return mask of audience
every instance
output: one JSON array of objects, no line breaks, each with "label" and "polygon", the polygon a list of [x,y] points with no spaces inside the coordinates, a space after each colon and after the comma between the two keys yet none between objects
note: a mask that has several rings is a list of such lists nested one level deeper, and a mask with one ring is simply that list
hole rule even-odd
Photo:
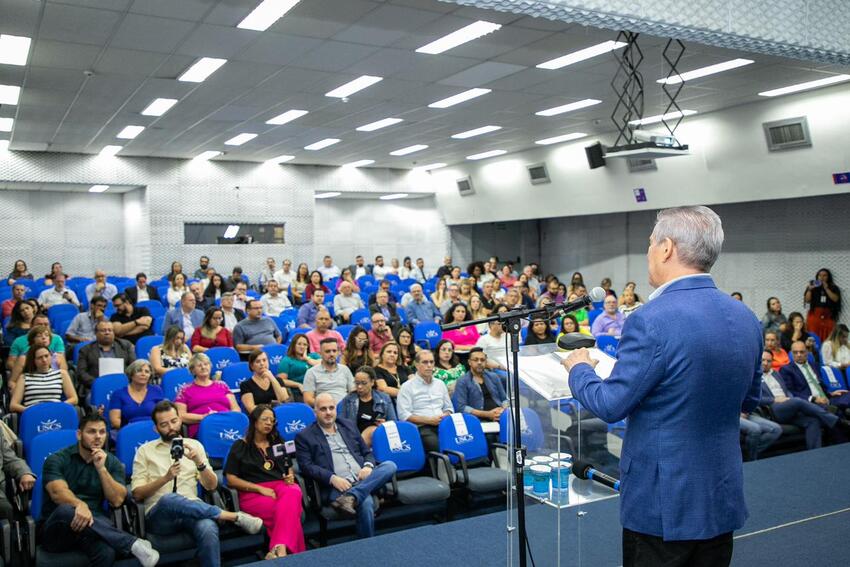
[{"label": "audience", "polygon": [[253,372],[251,378],[244,380],[239,384],[240,400],[246,412],[250,414],[258,405],[274,406],[289,400],[289,395],[283,380],[272,373],[269,367],[269,359],[267,353],[261,350],[256,350],[251,352],[248,358],[249,369]]},{"label": "audience", "polygon": [[226,292],[222,294],[220,306],[224,317],[224,327],[232,333],[238,323],[246,317],[245,312],[234,307],[234,294],[231,292]]},{"label": "audience", "polygon": [[286,356],[281,359],[278,366],[278,376],[293,395],[293,401],[303,402],[303,384],[306,373],[309,368],[320,363],[319,354],[311,352],[308,339],[302,334],[296,334],[290,342]]},{"label": "audience", "polygon": [[117,294],[112,299],[113,305],[115,309],[115,313],[110,317],[110,321],[113,322],[114,330],[117,337],[125,339],[135,344],[140,337],[153,335],[153,318],[147,308],[134,306],[125,294]]},{"label": "audience", "polygon": [[355,263],[349,266],[355,281],[361,277],[365,275],[372,275],[372,267],[364,264],[364,259],[362,255],[357,255],[355,258]]},{"label": "audience", "polygon": [[848,346],[848,336],[850,332],[847,325],[839,322],[834,328],[827,340],[823,342],[821,353],[823,364],[840,370],[847,376],[847,370],[850,365],[850,346]]},{"label": "audience", "polygon": [[247,293],[248,290],[247,285],[244,281],[237,281],[233,287],[233,307],[243,311],[247,311],[247,303],[250,298]]},{"label": "audience", "polygon": [[437,282],[435,291],[430,295],[430,299],[433,304],[439,308],[441,314],[443,310],[442,307],[448,298],[447,287],[446,280],[441,278]]},{"label": "audience", "polygon": [[85,397],[95,379],[102,374],[100,361],[104,359],[118,359],[122,361],[120,371],[124,371],[135,359],[135,351],[132,343],[114,336],[113,323],[104,320],[98,322],[96,326],[96,340],[82,347],[79,353],[76,376],[78,387],[81,397]]},{"label": "audience", "polygon": [[508,404],[507,396],[501,378],[494,373],[487,370],[487,356],[482,348],[476,347],[469,352],[469,372],[465,373],[457,382],[452,399],[456,411],[462,413],[469,413],[483,420],[492,421],[498,421],[501,415]]},{"label": "audience", "polygon": [[[8,384],[10,391],[14,391],[18,381],[24,370],[27,355],[30,349],[37,347],[46,347],[50,352],[50,365],[52,370],[61,370],[67,373],[69,371],[61,339],[56,340],[58,336],[51,334],[47,317],[41,315],[35,318],[38,323],[24,336],[17,339],[10,350],[13,354],[9,357],[12,362],[12,370],[10,374]],[[21,345],[19,341],[25,341]]]},{"label": "audience", "polygon": [[[19,259],[14,262],[13,270],[9,274],[7,278],[7,284],[11,286],[17,280],[34,280],[33,274],[29,273],[27,265],[24,260]],[[9,315],[4,313],[4,317]]]},{"label": "audience", "polygon": [[373,366],[373,357],[369,345],[369,337],[368,333],[363,327],[357,326],[350,333],[342,352],[340,363],[348,367],[356,369],[362,366]]},{"label": "audience", "polygon": [[388,395],[375,389],[376,379],[376,372],[370,366],[360,366],[354,374],[355,391],[349,394],[344,398],[339,406],[339,417],[355,424],[367,446],[372,447],[372,436],[376,428],[386,421],[396,421],[397,419],[393,402]]},{"label": "audience", "polygon": [[625,288],[620,297],[618,311],[622,313],[624,318],[626,318],[637,309],[643,305],[638,299],[633,289]]},{"label": "audience", "polygon": [[835,324],[841,311],[841,289],[834,283],[831,271],[823,267],[817,273],[814,280],[810,281],[804,293],[804,303],[809,306],[807,321],[808,328],[823,341],[827,339]]},{"label": "audience", "polygon": [[106,274],[103,270],[99,269],[95,271],[94,278],[94,282],[89,284],[85,289],[86,297],[90,301],[97,296],[102,297],[108,301],[118,294],[118,291],[115,285],[108,282]]},{"label": "audience", "polygon": [[456,353],[454,346],[451,340],[444,338],[438,342],[437,346],[434,350],[436,359],[433,375],[434,378],[444,383],[450,395],[454,390],[456,381],[466,372],[466,370]]},{"label": "audience", "polygon": [[399,363],[404,366],[409,368],[413,368],[413,359],[419,348],[413,341],[413,335],[408,327],[403,326],[398,328],[394,334],[394,340],[399,346],[400,350],[399,359]]},{"label": "audience", "polygon": [[387,323],[387,319],[380,311],[372,312],[371,319],[372,329],[368,332],[369,340],[369,348],[374,356],[380,351],[384,344],[393,340],[392,332]]},{"label": "audience", "polygon": [[324,283],[324,278],[321,272],[317,270],[310,273],[310,282],[306,285],[303,296],[305,301],[310,301],[310,300],[315,292],[320,290],[325,293],[322,295],[330,295],[331,291]]},{"label": "audience", "polygon": [[13,306],[9,323],[4,330],[4,342],[7,346],[11,346],[16,340],[26,335],[32,327],[33,321],[37,310],[31,303],[24,301],[20,301]]},{"label": "audience", "polygon": [[94,340],[95,336],[95,326],[99,321],[106,320],[105,312],[107,301],[104,297],[95,297],[90,300],[89,307],[89,311],[80,313],[74,316],[66,332],[65,337],[68,346],[73,346],[77,344]]},{"label": "audience", "polygon": [[402,385],[399,391],[397,401],[398,420],[411,422],[417,426],[425,452],[439,451],[438,432],[438,427],[441,420],[453,412],[453,406],[446,385],[440,380],[434,380],[435,359],[432,351],[424,350],[418,352],[414,361],[416,371],[414,375]]},{"label": "audience", "polygon": [[542,317],[533,317],[530,325],[528,329],[528,333],[524,345],[555,344],[555,337],[550,330],[548,320]]},{"label": "audience", "polygon": [[375,302],[369,306],[370,315],[381,314],[390,327],[395,327],[399,325],[401,320],[399,315],[397,306],[391,302],[389,292],[384,290],[381,290],[375,293]]},{"label": "audience", "polygon": [[799,340],[805,342],[811,338],[807,330],[805,321],[801,313],[797,312],[793,312],[788,315],[788,320],[785,326],[785,330],[779,333],[780,344],[785,351],[790,351],[792,343]]},{"label": "audience", "polygon": [[65,287],[66,277],[64,273],[57,273],[53,279],[53,287],[46,289],[39,294],[38,302],[43,308],[48,309],[54,305],[69,304],[79,307],[81,304],[74,291]]},{"label": "audience", "polygon": [[390,274],[390,269],[384,265],[384,257],[379,255],[375,258],[375,262],[372,268],[372,274],[376,281],[382,281],[389,272]]},{"label": "audience", "polygon": [[[0,469],[3,473],[0,477],[0,520],[6,520],[11,523],[16,521],[14,509],[7,495],[7,482],[12,483],[23,493],[31,491],[34,487],[36,478],[24,459],[16,455],[9,439],[4,435],[0,435]],[[21,497],[26,498],[25,493]]]},{"label": "audience", "polygon": [[341,273],[340,268],[333,264],[331,256],[326,255],[323,259],[323,264],[315,271],[319,272],[324,281],[339,277]]},{"label": "audience", "polygon": [[286,258],[282,263],[282,267],[274,273],[274,279],[278,282],[280,290],[283,291],[288,290],[295,278],[295,272],[291,271],[292,261]]},{"label": "audience", "polygon": [[260,291],[266,292],[268,287],[268,282],[274,279],[274,275],[277,271],[276,262],[273,257],[268,257],[263,268],[262,267],[260,275],[258,278],[258,283]]},{"label": "audience", "polygon": [[382,347],[376,358],[376,363],[374,369],[376,386],[379,391],[396,400],[401,385],[407,381],[409,374],[407,366],[401,364],[399,358],[400,350],[399,345],[395,342],[387,342]]},{"label": "audience", "polygon": [[186,424],[188,435],[193,438],[197,436],[199,424],[203,418],[212,413],[231,411],[240,411],[238,403],[226,384],[219,380],[213,380],[211,375],[212,365],[208,356],[203,353],[195,353],[191,358],[188,366],[194,380],[180,388],[174,401],[179,415],[180,421]]},{"label": "audience", "polygon": [[206,276],[207,272],[210,268],[210,260],[208,256],[204,255],[199,258],[199,267],[195,271],[193,277],[196,279],[201,279]]},{"label": "audience", "polygon": [[108,416],[111,428],[116,431],[129,423],[149,420],[156,404],[165,398],[163,391],[160,387],[151,383],[153,371],[150,363],[144,359],[138,359],[127,366],[126,373],[129,382],[127,387],[113,391],[109,400]]},{"label": "audience", "polygon": [[192,353],[205,352],[211,348],[218,347],[234,347],[232,334],[227,328],[223,326],[224,316],[223,310],[218,307],[209,307],[206,312],[202,324],[195,329],[191,337]]},{"label": "audience", "polygon": [[14,284],[12,287],[12,297],[2,302],[2,316],[4,320],[10,316],[15,305],[24,301],[27,287],[23,284]]},{"label": "audience", "polygon": [[300,306],[298,313],[296,323],[299,328],[311,328],[315,327],[315,322],[318,311],[324,308],[324,299],[325,295],[323,291],[319,289],[312,294],[311,299]]},{"label": "audience", "polygon": [[21,378],[16,381],[9,405],[9,409],[13,412],[22,413],[27,408],[43,402],[65,402],[75,407],[78,402],[77,395],[68,372],[60,368],[53,369],[51,362],[51,351],[45,346],[33,346],[27,353]]},{"label": "audience", "polygon": [[308,284],[310,283],[310,275],[308,267],[306,263],[300,263],[297,269],[295,278],[290,283],[293,298],[293,302],[297,305],[302,305],[305,301],[304,293]]},{"label": "audience", "polygon": [[772,369],[777,372],[783,367],[790,363],[790,359],[786,350],[781,347],[778,337],[778,333],[771,331],[764,332],[764,348],[772,353]]},{"label": "audience", "polygon": [[[443,331],[443,339],[451,341],[454,348],[459,351],[466,352],[476,344],[480,337],[480,335],[476,325],[467,325],[467,326],[447,331]],[[465,303],[456,303],[446,312],[445,323],[446,325],[471,321],[472,319],[469,309]],[[438,359],[438,367],[441,366]]]},{"label": "audience", "polygon": [[338,289],[339,293],[334,296],[333,303],[334,311],[337,321],[342,324],[346,324],[350,323],[351,314],[356,310],[365,308],[363,302],[359,294],[355,292],[354,285],[350,282],[345,280],[341,280]]},{"label": "audience", "polygon": [[609,335],[619,338],[622,333],[622,329],[625,318],[623,314],[618,309],[617,300],[616,296],[612,294],[605,297],[603,304],[603,312],[598,315],[591,326],[591,332],[595,338],[602,335]]},{"label": "audience", "polygon": [[777,333],[783,333],[788,322],[788,318],[782,313],[782,308],[780,300],[776,297],[770,297],[767,301],[767,310],[761,321],[762,325],[764,331],[773,331]]},{"label": "audience", "polygon": [[277,281],[272,279],[268,282],[267,293],[261,297],[263,312],[270,316],[278,316],[285,310],[290,308],[291,304],[285,294],[281,294]]},{"label": "audience", "polygon": [[[182,294],[178,306],[168,311],[165,317],[163,325],[165,329],[175,326],[181,328],[186,336],[190,337],[194,334],[194,329],[202,324],[204,319],[204,312],[196,308],[197,302],[195,295],[191,291],[187,291]],[[181,277],[178,273],[177,280]]]},{"label": "audience", "polygon": [[161,344],[153,347],[149,354],[151,365],[154,371],[153,382],[158,384],[167,371],[176,368],[184,368],[188,367],[192,353],[185,342],[185,333],[179,326],[172,326],[167,328]]},{"label": "audience", "polygon": [[434,322],[439,323],[443,320],[441,314],[438,308],[426,298],[421,284],[418,283],[411,285],[410,290],[411,299],[405,307],[408,323],[415,326],[421,322]]},{"label": "audience", "polygon": [[354,278],[353,274],[350,267],[343,268],[341,273],[336,284],[336,291],[339,291],[340,287],[343,282],[348,282],[351,286],[351,288],[354,293],[358,293],[361,291],[359,286]]},{"label": "audience", "polygon": [[185,276],[181,273],[173,274],[173,278],[170,281],[170,285],[167,291],[167,301],[169,309],[174,309],[177,305],[181,301],[185,294],[189,293],[189,289],[186,285],[186,281]]},{"label": "audience", "polygon": [[332,320],[329,311],[323,308],[317,312],[315,324],[315,328],[306,333],[312,351],[318,351],[320,343],[325,339],[330,338],[336,339],[339,347],[339,352],[343,352],[346,346],[345,341],[342,336],[338,331],[332,329]]},{"label": "audience", "polygon": [[307,371],[304,378],[303,389],[304,402],[312,407],[315,403],[317,396],[323,393],[329,393],[337,403],[350,392],[354,390],[353,375],[348,367],[337,363],[339,349],[337,340],[333,338],[326,338],[321,341],[320,346],[321,363],[311,367]]},{"label": "audience", "polygon": [[[480,347],[486,355],[487,366],[490,370],[495,369],[506,370],[505,365],[498,361],[505,360],[506,336],[502,321],[491,321],[488,325],[488,333],[480,336],[474,347]],[[496,304],[493,315],[507,311],[509,309],[503,304]]]},{"label": "audience", "polygon": [[271,319],[262,317],[262,302],[252,298],[246,305],[248,316],[237,324],[233,332],[233,342],[237,350],[241,353],[247,353],[258,350],[265,345],[278,344],[282,343],[282,336],[276,324]]},{"label": "audience", "polygon": [[223,294],[230,290],[224,279],[220,274],[213,272],[210,276],[208,282],[205,284],[203,280],[199,283],[203,288],[203,295],[206,304],[215,305],[216,300],[220,300]]},{"label": "audience", "polygon": [[136,283],[135,285],[127,288],[124,291],[131,303],[135,305],[141,301],[146,301],[150,300],[159,302],[160,298],[158,290],[155,288],[147,285],[147,277],[145,273],[139,272],[135,276]]}]

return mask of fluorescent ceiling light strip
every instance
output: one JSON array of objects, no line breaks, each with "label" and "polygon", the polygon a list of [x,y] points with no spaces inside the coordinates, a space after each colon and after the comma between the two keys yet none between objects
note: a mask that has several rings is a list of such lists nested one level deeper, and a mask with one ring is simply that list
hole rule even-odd
[{"label": "fluorescent ceiling light strip", "polygon": [[187,82],[201,83],[213,73],[227,62],[227,59],[214,58],[208,57],[203,57],[196,62],[177,78],[178,81]]},{"label": "fluorescent ceiling light strip", "polygon": [[0,64],[6,64],[24,66],[27,62],[31,42],[31,38],[22,36],[17,36],[5,34],[0,34]]},{"label": "fluorescent ceiling light strip", "polygon": [[222,155],[222,151],[209,150],[201,153],[194,157],[193,160],[200,161],[205,161],[211,159],[220,155]]},{"label": "fluorescent ceiling light strip", "polygon": [[501,28],[501,25],[481,20],[479,20],[417,49],[416,52],[430,54],[439,54],[458,46],[493,32]]},{"label": "fluorescent ceiling light strip", "polygon": [[389,156],[390,155],[395,156],[402,156],[406,155],[423,150],[429,147],[428,145],[419,144],[406,147],[390,152]]},{"label": "fluorescent ceiling light strip", "polygon": [[149,104],[141,113],[142,115],[157,116],[161,116],[174,106],[178,101],[177,99],[163,98],[157,98]]},{"label": "fluorescent ceiling light strip", "polygon": [[241,133],[236,136],[224,142],[226,146],[227,145],[235,146],[239,146],[257,137],[259,135],[255,133]]},{"label": "fluorescent ceiling light strip", "polygon": [[579,139],[587,136],[586,133],[577,132],[548,138],[539,140],[534,142],[535,144],[542,145],[548,145]]},{"label": "fluorescent ceiling light strip", "polygon": [[381,200],[393,200],[406,198],[408,195],[408,193],[394,193],[396,194],[391,194],[383,195],[378,198]]},{"label": "fluorescent ceiling light strip", "polygon": [[290,161],[296,157],[292,155],[281,155],[276,157],[275,157],[268,160],[264,163],[271,164],[278,164]]},{"label": "fluorescent ceiling light strip", "polygon": [[580,101],[547,109],[536,113],[539,116],[552,116],[562,114],[567,112],[574,111],[599,104],[603,101],[595,99],[585,99]]},{"label": "fluorescent ceiling light strip", "polygon": [[646,125],[661,122],[663,120],[668,121],[677,119],[681,117],[697,114],[697,111],[693,110],[684,110],[680,111],[675,111],[662,115],[656,115],[637,120],[630,121],[628,125]]},{"label": "fluorescent ceiling light strip", "polygon": [[315,200],[316,199],[323,199],[335,197],[341,195],[341,192],[327,192],[323,193],[318,193],[314,195]]},{"label": "fluorescent ceiling light strip", "polygon": [[282,17],[293,7],[300,1],[298,0],[264,0],[237,25],[238,28],[247,29],[258,31],[264,31]]},{"label": "fluorescent ceiling light strip", "polygon": [[138,136],[141,132],[145,130],[145,126],[132,125],[128,125],[117,134],[116,138],[129,139],[133,139]]},{"label": "fluorescent ceiling light strip", "polygon": [[9,147],[9,140],[0,140],[0,152],[3,152],[8,151]]},{"label": "fluorescent ceiling light strip", "polygon": [[480,160],[505,154],[508,152],[505,150],[494,150],[490,151],[471,155],[466,157],[467,160]]},{"label": "fluorescent ceiling light strip", "polygon": [[0,85],[0,104],[17,105],[19,101],[21,87],[14,85]]},{"label": "fluorescent ceiling light strip", "polygon": [[721,63],[697,69],[667,78],[658,79],[656,82],[660,84],[675,84],[714,74],[745,66],[755,62],[752,60],[739,58]]},{"label": "fluorescent ceiling light strip", "polygon": [[818,88],[847,81],[850,80],[850,75],[844,74],[836,75],[822,79],[807,82],[762,92],[758,93],[759,96],[772,97]]},{"label": "fluorescent ceiling light strip", "polygon": [[105,157],[110,156],[114,156],[123,149],[123,146],[115,145],[107,145],[99,152],[99,156],[103,156]]},{"label": "fluorescent ceiling light strip", "polygon": [[627,43],[610,40],[551,60],[538,64],[537,68],[552,70],[557,69],[586,60],[587,59],[608,53],[612,51],[626,46]]},{"label": "fluorescent ceiling light strip", "polygon": [[486,126],[452,135],[451,138],[456,139],[464,139],[500,130],[503,127],[494,125]]},{"label": "fluorescent ceiling light strip", "polygon": [[425,172],[444,167],[448,164],[447,163],[440,162],[425,165],[424,166],[420,166],[413,168],[413,171],[420,171]]},{"label": "fluorescent ceiling light strip", "polygon": [[492,89],[474,88],[435,102],[428,105],[429,108],[447,108],[475,98],[490,93]]},{"label": "fluorescent ceiling light strip", "polygon": [[349,96],[381,81],[384,78],[376,76],[363,75],[325,94],[326,97],[341,98],[345,98]]},{"label": "fluorescent ceiling light strip", "polygon": [[14,118],[0,118],[0,132],[11,132],[13,128],[14,122]]},{"label": "fluorescent ceiling light strip", "polygon": [[369,132],[393,125],[403,122],[403,119],[397,118],[386,118],[356,128],[357,131]]},{"label": "fluorescent ceiling light strip", "polygon": [[272,118],[266,122],[266,124],[275,125],[282,125],[308,114],[308,111],[302,110],[293,109],[287,111]]},{"label": "fluorescent ceiling light strip", "polygon": [[108,190],[109,189],[109,185],[93,185],[93,186],[89,188],[88,192],[95,193],[102,193]]},{"label": "fluorescent ceiling light strip", "polygon": [[341,141],[340,139],[327,138],[322,140],[321,140],[304,147],[305,150],[316,151],[328,147],[337,143]]},{"label": "fluorescent ceiling light strip", "polygon": [[357,161],[348,163],[343,165],[342,167],[346,167],[355,168],[373,164],[376,160],[368,159],[364,159]]}]

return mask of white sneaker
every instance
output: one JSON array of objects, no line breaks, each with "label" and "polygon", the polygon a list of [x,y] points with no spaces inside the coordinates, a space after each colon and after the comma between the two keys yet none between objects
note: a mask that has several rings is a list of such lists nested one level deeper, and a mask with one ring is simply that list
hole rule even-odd
[{"label": "white sneaker", "polygon": [[245,513],[243,512],[238,512],[235,524],[240,528],[249,534],[257,534],[262,529],[263,523],[261,519]]},{"label": "white sneaker", "polygon": [[131,547],[131,554],[136,557],[143,567],[152,567],[158,564],[160,556],[159,552],[153,548],[151,543],[149,541],[142,539],[137,539]]}]

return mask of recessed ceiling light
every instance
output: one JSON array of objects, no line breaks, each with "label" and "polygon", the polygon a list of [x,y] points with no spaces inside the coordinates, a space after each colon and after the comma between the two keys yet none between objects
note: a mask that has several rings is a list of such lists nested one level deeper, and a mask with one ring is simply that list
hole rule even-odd
[{"label": "recessed ceiling light", "polygon": [[422,166],[415,167],[412,171],[420,171],[425,172],[444,167],[448,164],[440,162],[436,163],[429,164]]},{"label": "recessed ceiling light", "polygon": [[489,125],[482,127],[476,129],[470,130],[452,135],[451,138],[456,139],[464,139],[484,134],[502,129],[502,126]]},{"label": "recessed ceiling light", "polygon": [[358,131],[371,132],[382,128],[397,124],[403,121],[403,119],[397,118],[387,118],[355,128]]},{"label": "recessed ceiling light", "polygon": [[9,140],[0,140],[0,152],[4,152],[8,151],[9,147]]},{"label": "recessed ceiling light", "polygon": [[275,157],[268,160],[264,163],[271,164],[278,164],[286,162],[291,160],[296,157],[292,155],[281,155],[276,157]]},{"label": "recessed ceiling light", "polygon": [[473,88],[455,95],[435,102],[428,105],[429,108],[447,108],[486,94],[490,93],[492,89],[477,88]]},{"label": "recessed ceiling light", "polygon": [[406,198],[408,195],[408,193],[394,193],[396,194],[391,194],[383,195],[378,198],[381,200],[393,200]]},{"label": "recessed ceiling light", "polygon": [[328,147],[337,143],[341,141],[340,139],[331,138],[327,138],[316,142],[304,147],[305,150],[316,151]]},{"label": "recessed ceiling light", "polygon": [[239,231],[240,225],[234,225],[230,224],[232,225],[228,225],[223,235],[224,238],[231,239],[236,237]]},{"label": "recessed ceiling light", "polygon": [[630,125],[645,125],[666,121],[677,119],[686,116],[691,116],[698,112],[694,110],[675,111],[661,115],[656,115],[637,120],[633,120],[628,123]]},{"label": "recessed ceiling light", "polygon": [[336,98],[345,98],[349,96],[381,81],[384,78],[376,76],[363,75],[328,92],[324,96]]},{"label": "recessed ceiling light", "polygon": [[602,101],[595,99],[585,99],[580,101],[547,109],[536,113],[539,116],[552,116],[562,114],[568,112],[577,110],[595,105],[601,103]]},{"label": "recessed ceiling light", "polygon": [[406,147],[390,152],[389,156],[390,155],[395,156],[402,156],[423,150],[429,147],[428,145],[419,144]]},{"label": "recessed ceiling light", "polygon": [[335,197],[341,195],[341,192],[326,192],[322,193],[316,193],[314,196],[315,199],[323,199]]},{"label": "recessed ceiling light", "polygon": [[299,2],[299,0],[263,0],[252,12],[237,25],[238,28],[247,29],[258,31],[264,31],[267,29]]},{"label": "recessed ceiling light", "polygon": [[471,155],[466,157],[467,160],[480,160],[505,154],[508,152],[505,150],[493,150],[477,154]]},{"label": "recessed ceiling light", "polygon": [[227,59],[223,59],[207,57],[203,57],[196,62],[178,77],[177,81],[201,83],[208,77],[227,62]]},{"label": "recessed ceiling light", "polygon": [[94,185],[88,189],[88,192],[95,193],[102,193],[108,190],[109,189],[109,185]]},{"label": "recessed ceiling light", "polygon": [[0,64],[20,65],[21,66],[26,65],[31,42],[31,38],[22,36],[17,36],[5,34],[0,34]]},{"label": "recessed ceiling light", "polygon": [[192,161],[205,161],[211,159],[220,155],[223,155],[221,151],[209,150],[201,153],[194,157]]},{"label": "recessed ceiling light", "polygon": [[572,133],[548,138],[535,141],[535,144],[542,145],[547,145],[579,139],[587,136],[587,134],[578,132],[579,133]]},{"label": "recessed ceiling light", "polygon": [[280,125],[285,124],[309,113],[305,110],[299,110],[293,109],[287,111],[272,118],[266,122],[266,124],[275,125]]},{"label": "recessed ceiling light", "polygon": [[438,54],[493,32],[501,28],[501,25],[481,20],[479,20],[417,49],[416,52],[430,54]]},{"label": "recessed ceiling light", "polygon": [[17,105],[19,101],[21,87],[13,85],[0,85],[0,104]]},{"label": "recessed ceiling light", "polygon": [[825,78],[771,90],[758,93],[759,96],[771,97],[778,96],[813,89],[838,83],[850,80],[850,75],[845,74],[841,74]]},{"label": "recessed ceiling light", "polygon": [[597,56],[601,55],[626,46],[626,42],[618,42],[611,40],[574,52],[565,55],[542,63],[535,66],[538,68],[552,70],[561,68]]},{"label": "recessed ceiling light", "polygon": [[658,79],[656,82],[660,84],[675,84],[714,74],[748,65],[754,63],[754,60],[744,59],[736,59],[725,62],[700,68],[667,78]]},{"label": "recessed ceiling light", "polygon": [[373,164],[376,160],[367,159],[363,159],[358,161],[347,163],[342,165],[342,167],[346,167],[355,168]]},{"label": "recessed ceiling light", "polygon": [[0,118],[0,132],[11,132],[14,124],[14,118]]},{"label": "recessed ceiling light", "polygon": [[179,101],[177,99],[163,98],[157,98],[148,105],[141,113],[142,115],[157,116],[162,116]]},{"label": "recessed ceiling light", "polygon": [[115,145],[107,145],[99,152],[99,156],[106,157],[110,156],[114,156],[123,149],[123,146]]},{"label": "recessed ceiling light", "polygon": [[239,146],[257,137],[259,135],[255,133],[242,133],[224,142],[226,146],[227,145],[235,146]]},{"label": "recessed ceiling light", "polygon": [[133,139],[139,135],[145,128],[144,126],[132,125],[128,125],[117,134],[117,138],[128,139]]}]

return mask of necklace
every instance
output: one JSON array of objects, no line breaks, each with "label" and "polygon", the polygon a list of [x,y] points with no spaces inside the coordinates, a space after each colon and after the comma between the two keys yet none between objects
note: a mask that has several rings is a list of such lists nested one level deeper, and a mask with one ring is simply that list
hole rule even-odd
[{"label": "necklace", "polygon": [[255,444],[255,446],[260,454],[263,461],[263,467],[266,471],[270,471],[273,469],[274,465],[273,461],[267,456],[267,451],[263,451],[260,447]]}]

